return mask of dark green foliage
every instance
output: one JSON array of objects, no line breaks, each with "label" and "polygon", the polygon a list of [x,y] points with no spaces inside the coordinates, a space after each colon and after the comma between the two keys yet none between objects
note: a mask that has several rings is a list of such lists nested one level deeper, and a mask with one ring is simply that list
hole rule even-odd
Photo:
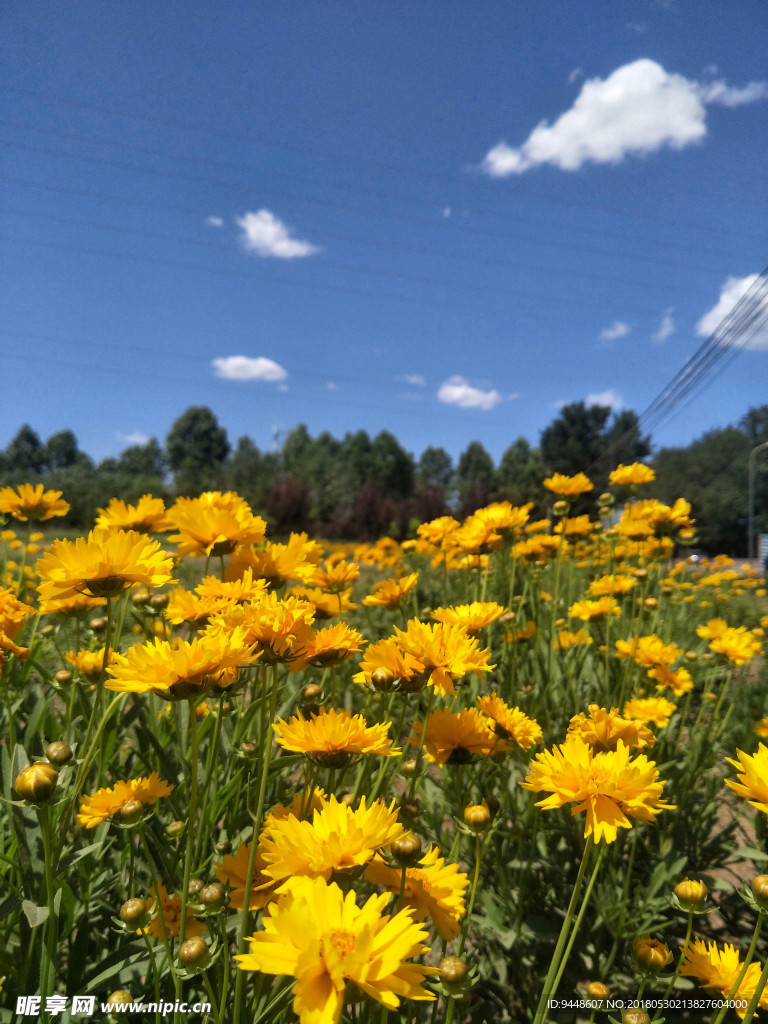
[{"label": "dark green foliage", "polygon": [[174,481],[178,493],[195,496],[206,490],[215,488],[220,480],[220,475],[230,450],[225,429],[219,426],[217,419],[211,410],[204,407],[191,407],[175,420],[166,439],[166,454],[169,468],[174,473]]}]

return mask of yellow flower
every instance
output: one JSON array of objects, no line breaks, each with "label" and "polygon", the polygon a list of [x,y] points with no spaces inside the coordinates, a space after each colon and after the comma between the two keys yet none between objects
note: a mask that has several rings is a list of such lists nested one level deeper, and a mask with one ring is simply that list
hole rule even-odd
[{"label": "yellow flower", "polygon": [[310,585],[331,593],[341,592],[355,582],[359,576],[359,567],[356,563],[343,560],[326,559],[325,568],[316,566],[315,572],[310,581]]},{"label": "yellow flower", "polygon": [[270,818],[263,829],[258,848],[264,862],[263,875],[273,883],[279,883],[298,875],[329,878],[334,872],[349,873],[367,864],[378,849],[393,843],[405,831],[398,821],[394,800],[388,807],[380,800],[376,800],[368,808],[364,795],[354,811],[332,794],[329,801],[314,811],[311,821],[301,821],[292,815],[282,819]]},{"label": "yellow flower", "polygon": [[565,532],[565,536],[572,537],[587,536],[598,528],[599,524],[591,521],[589,515],[582,515],[575,517],[569,517],[559,521],[554,528],[554,534],[559,535]]},{"label": "yellow flower", "polygon": [[720,635],[711,640],[709,647],[712,651],[721,654],[736,665],[743,664],[762,654],[762,645],[760,641],[749,629],[743,627],[730,627]]},{"label": "yellow flower", "polygon": [[430,544],[436,547],[444,548],[450,540],[453,534],[459,527],[459,522],[454,518],[450,516],[443,516],[427,523],[421,524],[417,529],[417,535]]},{"label": "yellow flower", "polygon": [[762,718],[756,722],[753,731],[756,735],[763,738],[768,736],[768,718]]},{"label": "yellow flower", "polygon": [[151,587],[159,587],[173,581],[171,576],[172,560],[162,549],[159,542],[134,531],[107,532],[94,529],[87,538],[78,538],[74,543],[67,540],[56,540],[49,551],[38,560],[36,568],[41,580],[38,588],[43,601],[65,598],[86,592],[96,597],[114,597],[136,583]]},{"label": "yellow flower", "polygon": [[108,670],[107,688],[120,692],[154,692],[168,701],[195,697],[204,693],[214,685],[226,687],[235,681],[235,674],[231,671],[254,661],[259,656],[247,640],[243,629],[235,628],[229,633],[209,632],[189,642],[177,638],[170,643],[157,638],[152,642],[130,648],[126,655],[116,655],[115,662]]},{"label": "yellow flower", "polygon": [[591,600],[576,601],[569,609],[568,614],[570,618],[577,618],[583,621],[590,621],[608,616],[621,615],[621,607],[612,596],[604,596],[595,601]]},{"label": "yellow flower", "polygon": [[150,494],[143,494],[136,505],[128,504],[117,498],[112,498],[107,507],[98,509],[99,515],[96,520],[96,526],[108,529],[133,530],[142,533],[160,532],[168,528],[165,517],[165,506],[162,499],[154,497]]},{"label": "yellow flower", "polygon": [[317,562],[320,556],[320,548],[316,542],[309,540],[307,533],[292,533],[286,544],[267,542],[262,549],[242,548],[232,561],[227,571],[227,578],[235,578],[250,567],[254,577],[266,579],[270,587],[277,589],[289,581],[296,581],[303,584],[309,584],[315,576]]},{"label": "yellow flower", "polygon": [[341,622],[314,632],[298,654],[298,660],[291,667],[294,671],[309,665],[327,667],[337,665],[352,658],[353,653],[358,651],[366,642],[360,633],[346,624]]},{"label": "yellow flower", "polygon": [[495,602],[474,602],[470,604],[437,608],[432,613],[432,617],[435,621],[462,626],[469,634],[474,634],[502,616],[506,610],[503,606]]},{"label": "yellow flower", "polygon": [[137,801],[146,806],[152,805],[159,797],[169,795],[174,787],[159,778],[158,772],[152,772],[149,777],[117,782],[112,788],[102,788],[92,795],[82,797],[76,823],[83,827],[93,828],[113,817],[130,801]]},{"label": "yellow flower", "polygon": [[589,592],[593,597],[622,595],[627,593],[637,585],[637,581],[634,577],[623,574],[609,574],[592,581],[589,587]]},{"label": "yellow flower", "polygon": [[559,630],[556,638],[553,642],[553,646],[559,650],[568,650],[570,647],[580,645],[591,645],[594,641],[583,628],[573,632],[566,630]]},{"label": "yellow flower", "polygon": [[648,677],[657,681],[656,689],[661,690],[669,687],[677,697],[685,695],[693,688],[693,680],[688,670],[682,667],[674,671],[664,665],[660,665],[648,671]]},{"label": "yellow flower", "polygon": [[301,599],[314,607],[315,616],[318,620],[334,618],[348,611],[356,609],[358,605],[351,601],[352,589],[345,590],[334,594],[330,594],[315,587],[296,586],[290,590],[289,596]]},{"label": "yellow flower", "polygon": [[[77,652],[69,651],[65,653],[65,658],[79,674],[87,678],[99,676],[104,666],[105,648],[94,651],[84,649]],[[110,649],[108,664],[115,664],[116,658],[116,652]]]},{"label": "yellow flower", "polygon": [[726,785],[745,798],[755,807],[768,815],[768,748],[761,742],[756,753],[753,757],[737,749],[738,761],[726,757],[728,763],[740,770],[739,783],[726,779]]},{"label": "yellow flower", "polygon": [[[428,760],[441,764],[461,764],[470,762],[474,755],[488,756],[493,752],[502,752],[510,748],[508,743],[494,733],[487,720],[478,710],[473,708],[456,713],[443,709],[435,711],[429,716],[424,743],[425,754]],[[418,721],[413,724],[413,731],[408,742],[414,745],[419,745],[424,725]]]},{"label": "yellow flower", "polygon": [[647,723],[651,722],[658,728],[662,728],[668,724],[671,716],[676,711],[676,705],[662,696],[654,698],[636,698],[626,702],[622,712],[625,717]]},{"label": "yellow flower", "polygon": [[510,708],[495,692],[488,696],[481,696],[477,702],[479,709],[493,721],[496,733],[504,739],[513,739],[516,744],[524,749],[528,749],[533,744],[541,743],[542,737],[542,729],[535,720],[528,717],[518,707]]},{"label": "yellow flower", "polygon": [[231,605],[214,618],[213,625],[228,630],[241,626],[248,642],[257,644],[266,663],[290,662],[300,656],[301,652],[311,644],[313,636],[311,626],[314,620],[314,609],[311,604],[289,594],[281,600],[273,591],[255,604]]},{"label": "yellow flower", "polygon": [[666,644],[655,634],[633,638],[629,641],[620,640],[616,641],[616,654],[619,659],[631,658],[639,665],[646,668],[657,668],[661,666],[668,666],[682,654],[683,650],[672,643]]},{"label": "yellow flower", "polygon": [[[449,942],[459,931],[459,922],[465,913],[465,892],[469,884],[469,877],[459,869],[457,864],[445,864],[445,859],[440,857],[438,847],[434,846],[418,861],[419,867],[406,867],[405,872],[404,906],[412,909],[415,920],[432,920],[440,937]],[[390,867],[380,854],[370,862],[366,871],[366,880],[375,885],[382,885],[397,896],[401,890],[402,869]]]},{"label": "yellow flower", "polygon": [[21,630],[28,618],[35,614],[35,608],[19,600],[13,590],[2,588],[0,592],[0,632],[10,639],[15,638]]},{"label": "yellow flower", "polygon": [[517,628],[514,626],[505,633],[505,641],[510,644],[520,643],[532,638],[537,632],[536,622],[532,619],[523,628]]},{"label": "yellow flower", "polygon": [[573,802],[572,815],[586,812],[585,837],[594,835],[595,841],[614,842],[619,827],[631,828],[630,817],[646,822],[651,821],[663,810],[673,810],[673,806],[660,802],[663,786],[658,780],[656,765],[642,754],[631,760],[629,748],[619,739],[616,751],[596,752],[578,736],[572,733],[567,736],[564,744],[550,751],[539,753],[530,766],[530,774],[520,785],[533,792],[548,792],[552,794],[535,805],[547,809],[555,809]]},{"label": "yellow flower", "polygon": [[[182,900],[177,894],[169,894],[162,882],[156,881],[152,888],[152,895],[147,902],[148,909],[152,910],[155,906],[157,893],[160,897],[160,907],[158,913],[143,931],[159,941],[164,941],[164,934],[168,939],[180,936]],[[207,926],[193,917],[192,911],[188,909],[186,923],[185,938],[200,936]]]},{"label": "yellow flower", "polygon": [[87,594],[73,593],[72,595],[62,598],[55,597],[40,601],[39,608],[41,615],[50,614],[58,614],[75,617],[80,616],[97,608],[104,608],[107,602],[103,597],[92,597]]},{"label": "yellow flower", "polygon": [[[685,948],[679,972],[683,976],[696,978],[702,987],[717,989],[726,999],[730,997],[743,966],[738,953],[733,945],[726,944],[721,951],[715,942],[706,943],[702,940],[696,939]],[[761,964],[752,961],[738,989],[733,997],[737,1014],[743,1019],[748,1005],[755,992],[761,973]],[[758,1007],[762,1009],[768,1009],[768,989],[765,989],[759,998]]]},{"label": "yellow flower", "polygon": [[588,492],[594,489],[594,485],[584,473],[579,473],[573,476],[568,476],[556,472],[553,476],[548,478],[543,481],[545,487],[554,493],[566,498],[572,498],[584,493]]},{"label": "yellow flower", "polygon": [[437,970],[411,961],[429,951],[422,943],[427,933],[422,926],[413,923],[411,910],[402,910],[392,917],[382,913],[390,901],[389,893],[371,896],[360,909],[353,890],[344,895],[337,884],[299,878],[292,880],[277,902],[269,907],[264,916],[264,931],[250,937],[250,952],[236,956],[240,969],[260,971],[267,974],[295,977],[293,1009],[301,1024],[339,1024],[347,988],[350,983],[358,992],[371,997],[390,1010],[398,1010],[401,999],[432,1000],[436,997],[421,986],[425,978]]},{"label": "yellow flower", "polygon": [[411,655],[421,663],[424,674],[428,676],[428,682],[441,694],[455,695],[453,681],[470,672],[484,673],[495,667],[489,664],[490,652],[479,648],[479,641],[468,636],[467,632],[458,625],[439,623],[433,624],[423,623],[416,619],[410,619],[404,632],[395,626],[396,640],[404,652]]},{"label": "yellow flower", "polygon": [[477,510],[472,517],[483,523],[504,541],[508,541],[523,528],[528,521],[533,504],[532,502],[520,507],[513,506],[507,501],[493,503]]},{"label": "yellow flower", "polygon": [[[229,886],[229,902],[231,907],[237,910],[243,910],[249,861],[252,847],[252,843],[241,843],[234,854],[224,856],[221,862],[214,862],[213,867],[214,873],[220,882]],[[263,874],[264,862],[257,849],[249,902],[249,910],[260,909],[273,897],[275,884]]]},{"label": "yellow flower", "polygon": [[628,720],[619,716],[618,709],[613,707],[609,711],[594,704],[590,704],[588,717],[583,712],[571,718],[568,730],[568,735],[575,734],[596,751],[615,751],[620,741],[628,748],[641,750],[653,746],[655,739],[654,735],[642,722]]},{"label": "yellow flower", "polygon": [[7,486],[0,489],[0,513],[10,515],[14,518],[24,522],[31,521],[42,521],[66,515],[70,507],[68,503],[61,499],[62,492],[53,490],[46,491],[41,483],[34,486],[27,484],[21,484],[15,488]]},{"label": "yellow flower", "polygon": [[653,469],[639,462],[636,462],[630,465],[620,465],[610,473],[609,481],[612,485],[628,487],[636,486],[651,482],[655,479],[655,473]]},{"label": "yellow flower", "polygon": [[374,674],[384,673],[393,689],[396,685],[408,692],[412,685],[421,675],[423,670],[422,663],[412,655],[401,650],[395,638],[389,637],[376,642],[368,647],[360,663],[360,671],[352,678],[356,683],[372,685]]},{"label": "yellow flower", "polygon": [[373,754],[396,757],[401,751],[392,746],[392,739],[387,736],[390,722],[368,726],[362,715],[331,709],[318,715],[312,715],[310,720],[297,715],[287,723],[280,718],[272,727],[276,734],[278,744],[285,749],[308,754],[320,763],[333,767],[343,767],[354,755]]},{"label": "yellow flower", "polygon": [[399,579],[387,579],[374,584],[371,594],[363,598],[362,603],[366,606],[395,608],[399,607],[402,600],[415,586],[418,580],[418,573],[414,572]]},{"label": "yellow flower", "polygon": [[267,525],[261,517],[254,516],[246,501],[234,492],[216,492],[204,492],[197,498],[180,497],[167,513],[168,529],[179,531],[168,538],[178,544],[178,555],[218,555],[229,554],[238,546],[257,543],[263,540]]}]

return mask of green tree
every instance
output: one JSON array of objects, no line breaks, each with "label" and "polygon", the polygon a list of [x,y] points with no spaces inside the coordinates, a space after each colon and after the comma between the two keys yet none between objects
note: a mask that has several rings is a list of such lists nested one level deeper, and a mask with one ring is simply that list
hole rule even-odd
[{"label": "green tree", "polygon": [[255,509],[266,509],[268,495],[279,471],[278,456],[274,453],[262,453],[252,440],[245,435],[238,439],[236,447],[227,464],[225,477],[227,488],[237,491]]},{"label": "green tree", "polygon": [[543,511],[547,503],[542,482],[546,474],[540,450],[532,448],[525,438],[519,437],[503,453],[496,475],[496,491],[499,497],[510,501],[517,506],[533,501],[539,511]]},{"label": "green tree", "polygon": [[4,453],[5,473],[8,478],[18,480],[26,476],[36,476],[43,472],[46,467],[47,452],[38,435],[28,424],[24,424],[17,433],[6,448]]},{"label": "green tree", "polygon": [[403,449],[392,433],[382,430],[374,439],[370,448],[371,474],[370,479],[381,486],[389,497],[404,498],[412,495],[414,479],[414,461],[412,455]]},{"label": "green tree", "polygon": [[454,470],[451,456],[444,448],[440,447],[429,446],[423,451],[417,464],[416,475],[419,480],[425,483],[446,488],[450,485]]},{"label": "green tree", "polygon": [[459,458],[456,476],[459,495],[461,502],[461,514],[466,515],[487,503],[490,496],[495,470],[492,458],[479,441],[472,441]]},{"label": "green tree", "polygon": [[49,437],[45,445],[46,453],[46,466],[50,470],[64,469],[73,465],[77,462],[80,455],[77,439],[72,431],[67,429],[54,434]]},{"label": "green tree", "polygon": [[222,470],[230,450],[225,429],[219,425],[215,415],[208,407],[198,406],[189,408],[175,420],[166,438],[165,446],[168,465],[174,475],[174,482],[178,494],[196,495],[219,486],[222,478]]}]

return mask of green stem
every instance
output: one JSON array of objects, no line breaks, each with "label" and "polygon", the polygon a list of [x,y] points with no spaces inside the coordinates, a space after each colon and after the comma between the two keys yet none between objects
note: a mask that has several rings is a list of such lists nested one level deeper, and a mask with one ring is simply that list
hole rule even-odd
[{"label": "green stem", "polygon": [[38,807],[37,812],[43,840],[46,899],[48,911],[43,959],[41,967],[40,988],[40,995],[44,998],[51,994],[55,987],[55,976],[54,984],[50,985],[49,975],[54,959],[56,940],[56,916],[54,902],[54,882],[53,859],[49,811],[49,807]]},{"label": "green stem", "polygon": [[560,969],[564,951],[575,913],[577,904],[590,856],[594,843],[591,834],[586,842],[576,881],[550,966],[545,980],[543,989],[534,1016],[533,1024],[546,1024],[548,1003],[554,996],[556,989],[554,983]]},{"label": "green stem", "polygon": [[603,845],[600,850],[585,893],[579,912],[572,929],[553,987],[552,998],[558,988],[587,907],[589,902],[592,890],[596,881],[600,866],[607,847]]},{"label": "green stem", "polygon": [[685,953],[690,941],[692,931],[693,917],[693,913],[689,911],[686,934],[683,946],[681,947],[680,954],[677,965],[672,975],[669,980],[659,1004],[659,1008],[653,1018],[652,1024],[659,1019],[664,1006],[667,1002],[674,986],[676,980],[679,975]]},{"label": "green stem", "polygon": [[[185,943],[187,922],[187,909],[192,865],[195,853],[196,823],[198,796],[198,760],[199,756],[197,718],[193,699],[189,699],[187,703],[189,720],[190,742],[190,793],[186,832],[186,841],[181,898],[181,907],[179,949]],[[180,994],[180,977],[176,975],[177,1001]],[[180,1022],[180,1011],[174,1011],[174,1024]]]},{"label": "green stem", "polygon": [[722,1021],[729,1007],[728,1005],[736,996],[736,994],[743,981],[753,957],[762,926],[765,919],[763,914],[760,913],[756,922],[750,946],[740,972],[729,993],[712,1024],[721,1024]]},{"label": "green stem", "polygon": [[743,1019],[743,1024],[750,1024],[754,1017],[764,989],[768,980],[768,959],[758,980],[757,985],[748,1005],[745,1016]]}]

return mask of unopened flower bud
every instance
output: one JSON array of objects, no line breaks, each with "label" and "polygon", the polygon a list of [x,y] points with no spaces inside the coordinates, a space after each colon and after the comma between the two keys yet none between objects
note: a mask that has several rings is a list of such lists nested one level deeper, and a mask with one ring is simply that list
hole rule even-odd
[{"label": "unopened flower bud", "polygon": [[682,908],[687,911],[693,911],[699,909],[707,898],[708,892],[707,886],[701,881],[696,881],[690,880],[687,877],[675,887],[674,892]]},{"label": "unopened flower bud", "polygon": [[170,838],[176,838],[182,835],[185,830],[185,823],[178,820],[170,823],[166,828],[166,835]]},{"label": "unopened flower bud", "polygon": [[53,624],[47,624],[39,630],[39,635],[46,638],[54,634],[55,628]]},{"label": "unopened flower bud", "polygon": [[643,602],[646,609],[652,610],[658,608],[658,600],[654,597],[648,597]]},{"label": "unopened flower bud", "polygon": [[553,513],[557,516],[561,517],[567,514],[569,506],[568,502],[563,500],[559,500],[554,503],[553,508]]},{"label": "unopened flower bud", "polygon": [[123,1006],[131,1004],[133,1001],[131,994],[125,990],[116,990],[107,998],[107,1007],[112,1007]]},{"label": "unopened flower bud", "polygon": [[407,832],[402,836],[391,844],[390,851],[395,861],[402,867],[408,867],[417,863],[421,856],[422,852],[422,844],[420,839],[414,832]]},{"label": "unopened flower bud", "polygon": [[557,628],[561,628],[565,627],[567,623],[566,619],[561,617],[555,621],[555,625]]},{"label": "unopened flower bud", "polygon": [[215,844],[215,848],[216,852],[222,855],[225,855],[230,853],[232,849],[232,845],[230,841],[225,839],[220,841]]},{"label": "unopened flower bud", "polygon": [[131,595],[131,603],[137,607],[141,607],[147,604],[150,600],[150,594],[147,588],[143,587],[134,591]]},{"label": "unopened flower bud", "polygon": [[622,1024],[650,1024],[650,1018],[646,1011],[639,1009],[628,1009],[623,1012],[622,1017]]},{"label": "unopened flower bud", "polygon": [[119,812],[119,817],[121,822],[125,824],[135,824],[143,818],[145,809],[144,805],[140,800],[132,799],[125,802]]},{"label": "unopened flower bud", "polygon": [[438,965],[439,979],[452,994],[456,994],[461,991],[461,987],[466,980],[468,975],[468,969],[466,963],[458,956],[452,955],[443,958]]},{"label": "unopened flower bud", "polygon": [[213,882],[203,887],[199,892],[198,897],[200,902],[206,907],[211,910],[225,907],[229,901],[225,886],[219,882]]},{"label": "unopened flower bud", "polygon": [[399,809],[399,816],[405,820],[411,820],[417,817],[420,812],[420,808],[418,802],[412,799],[405,798],[401,803]]},{"label": "unopened flower bud", "polygon": [[201,879],[197,878],[190,878],[187,891],[190,898],[195,898],[205,886],[205,882]]},{"label": "unopened flower bud", "polygon": [[633,952],[638,965],[645,971],[651,974],[658,974],[672,959],[672,955],[669,949],[665,944],[653,939],[648,935],[636,937],[633,942]]},{"label": "unopened flower bud", "polygon": [[14,784],[14,788],[19,797],[34,804],[42,804],[50,798],[56,787],[58,779],[57,769],[47,761],[39,761],[22,770],[17,777]]},{"label": "unopened flower bud", "polygon": [[751,883],[752,892],[758,904],[763,909],[768,909],[768,875],[763,874],[754,877]]},{"label": "unopened flower bud", "polygon": [[306,702],[297,709],[297,714],[306,720],[310,720],[314,716],[318,716],[321,714],[322,710],[321,706],[317,703],[313,702]]},{"label": "unopened flower bud", "polygon": [[198,936],[186,940],[179,948],[178,957],[180,963],[187,967],[194,966],[202,966],[207,961],[209,953],[208,945],[202,937]]},{"label": "unopened flower bud", "polygon": [[468,805],[464,811],[464,822],[471,831],[477,834],[481,833],[487,830],[491,820],[491,813],[485,800],[482,804],[476,805]]},{"label": "unopened flower bud", "polygon": [[592,981],[587,984],[586,989],[586,993],[589,998],[595,1000],[601,1000],[605,999],[610,995],[610,991],[607,985],[600,981]]},{"label": "unopened flower bud", "polygon": [[94,632],[101,632],[107,627],[107,616],[98,616],[91,619],[89,623],[90,629]]},{"label": "unopened flower bud", "polygon": [[691,650],[685,652],[685,658],[690,662],[695,662],[698,660],[699,656],[698,652]]},{"label": "unopened flower bud", "polygon": [[151,918],[151,914],[144,900],[137,898],[131,898],[122,904],[119,915],[122,922],[132,928],[139,929],[145,928],[149,923]]},{"label": "unopened flower bud", "polygon": [[166,593],[159,593],[151,596],[148,603],[153,610],[161,610],[168,606],[169,600],[169,595]]},{"label": "unopened flower bud", "polygon": [[648,574],[648,570],[644,568],[637,568],[632,571],[634,576],[637,580],[643,580],[647,578]]},{"label": "unopened flower bud", "polygon": [[412,776],[417,771],[417,761],[413,757],[402,762],[400,766],[400,772],[406,776]]},{"label": "unopened flower bud", "polygon": [[257,758],[260,753],[260,746],[249,741],[244,741],[241,745],[241,752],[246,758],[253,759]]},{"label": "unopened flower bud", "polygon": [[54,766],[63,766],[71,762],[73,758],[73,751],[67,742],[57,741],[48,745],[45,752],[48,759]]},{"label": "unopened flower bud", "polygon": [[54,678],[57,684],[61,686],[67,686],[73,681],[73,673],[65,668],[56,672]]},{"label": "unopened flower bud", "polygon": [[322,688],[316,683],[311,683],[304,686],[301,691],[301,698],[303,702],[318,702],[322,695]]},{"label": "unopened flower bud", "polygon": [[371,675],[371,683],[378,692],[387,693],[393,691],[397,686],[399,680],[395,674],[389,669],[383,666],[378,666]]}]

